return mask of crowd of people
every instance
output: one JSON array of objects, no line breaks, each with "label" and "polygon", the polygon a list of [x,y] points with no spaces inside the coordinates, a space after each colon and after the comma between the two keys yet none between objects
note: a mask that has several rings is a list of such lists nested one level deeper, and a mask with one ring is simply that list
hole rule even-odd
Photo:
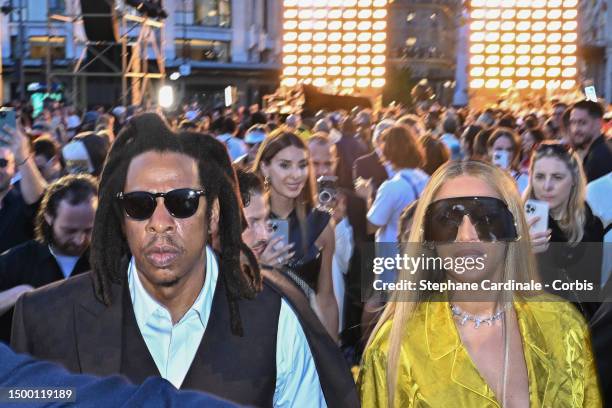
[{"label": "crowd of people", "polygon": [[[203,111],[195,102],[172,112],[132,106],[99,107],[83,112],[51,100],[35,118],[28,104],[12,103],[18,118],[17,127],[0,129],[0,338],[15,351],[58,364],[73,373],[107,376],[121,374],[134,384],[148,384],[147,377],[163,377],[176,388],[207,392],[226,400],[253,406],[465,406],[599,406],[612,402],[612,357],[612,298],[608,299],[612,266],[612,231],[612,122],[602,103],[584,100],[567,103],[559,101],[518,113],[499,109],[445,108],[431,102],[410,108],[394,105],[380,110],[322,111],[307,117],[266,113],[258,106]],[[596,284],[597,296],[556,298],[557,293],[498,292],[496,298],[478,302],[420,291],[416,301],[405,301],[399,293],[373,294],[368,283],[367,256],[392,257],[406,251],[405,243],[436,244],[437,255],[457,256],[456,243],[469,243],[489,255],[489,268],[469,276],[448,269],[435,273],[435,281],[480,281],[484,279],[551,282],[561,276],[564,282],[587,280]],[[377,278],[386,283],[423,279],[429,271],[386,267]],[[526,200],[546,204],[547,220],[525,214]],[[78,380],[59,368],[57,377],[80,386]],[[584,258],[583,245],[589,245],[589,268],[574,260]],[[91,377],[83,377],[83,387],[92,387]],[[128,386],[116,379],[117,390]]]}]

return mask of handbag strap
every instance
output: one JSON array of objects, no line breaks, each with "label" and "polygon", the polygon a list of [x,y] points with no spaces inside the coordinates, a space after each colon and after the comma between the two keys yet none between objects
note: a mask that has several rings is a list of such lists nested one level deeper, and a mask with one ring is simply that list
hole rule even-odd
[{"label": "handbag strap", "polygon": [[409,184],[413,192],[415,199],[419,199],[420,197],[419,191],[418,190],[410,178],[406,174],[402,173],[400,173],[400,177]]}]

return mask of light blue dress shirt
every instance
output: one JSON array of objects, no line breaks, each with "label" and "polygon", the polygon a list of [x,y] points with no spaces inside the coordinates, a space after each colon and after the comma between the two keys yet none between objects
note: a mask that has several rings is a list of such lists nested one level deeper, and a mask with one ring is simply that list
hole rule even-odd
[{"label": "light blue dress shirt", "polygon": [[[150,296],[142,284],[133,257],[128,268],[128,283],[135,316],[140,331],[162,377],[171,382],[176,388],[180,387],[193,361],[202,339],[209,318],[218,276],[218,264],[214,252],[207,246],[206,251],[206,275],[203,288],[194,303],[177,324],[173,325],[169,311]],[[288,303],[282,298],[278,324],[276,359],[277,376],[274,403],[274,407],[296,407],[300,406],[319,407],[326,407],[325,401],[312,355],[300,322]]]}]

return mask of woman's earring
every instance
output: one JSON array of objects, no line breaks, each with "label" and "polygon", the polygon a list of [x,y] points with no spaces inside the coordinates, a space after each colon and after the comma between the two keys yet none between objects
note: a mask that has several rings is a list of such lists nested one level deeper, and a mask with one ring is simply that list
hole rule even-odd
[{"label": "woman's earring", "polygon": [[269,189],[271,183],[270,182],[270,178],[269,176],[265,176],[264,181],[264,187],[267,189]]}]

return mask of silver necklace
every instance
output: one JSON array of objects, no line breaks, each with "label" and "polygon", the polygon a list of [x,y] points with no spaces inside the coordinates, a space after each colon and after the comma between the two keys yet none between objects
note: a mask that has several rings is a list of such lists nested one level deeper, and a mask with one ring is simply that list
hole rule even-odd
[{"label": "silver necklace", "polygon": [[487,316],[480,316],[468,313],[455,305],[449,304],[453,315],[460,318],[459,322],[463,327],[468,320],[474,322],[474,328],[478,329],[481,325],[486,323],[490,326],[492,326],[494,322],[501,319],[505,313],[505,307],[498,311],[494,314]]}]

